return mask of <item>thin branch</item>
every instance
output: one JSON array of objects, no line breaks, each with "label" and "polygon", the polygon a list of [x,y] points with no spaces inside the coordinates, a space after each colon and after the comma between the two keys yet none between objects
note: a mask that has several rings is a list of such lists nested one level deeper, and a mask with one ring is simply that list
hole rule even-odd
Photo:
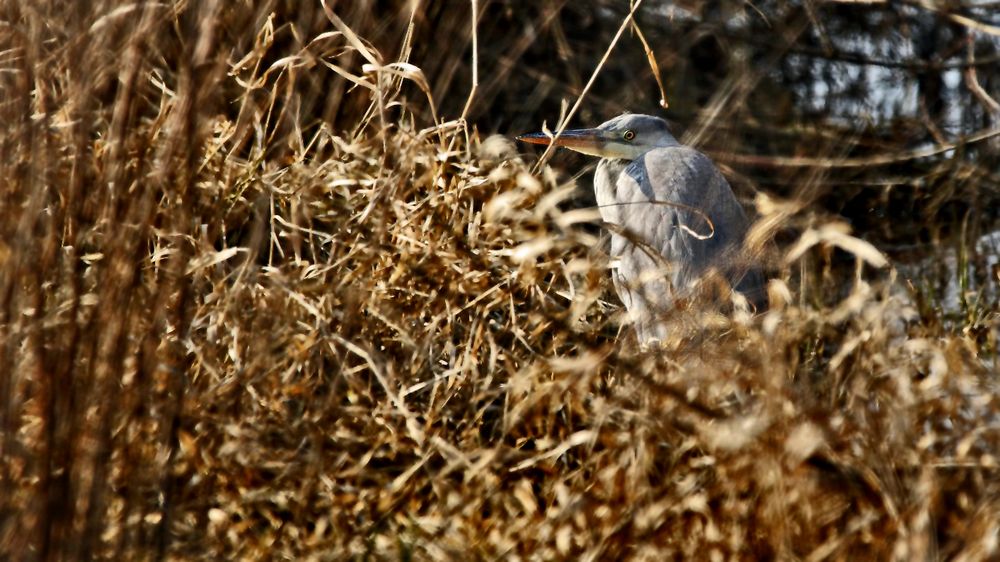
[{"label": "thin branch", "polygon": [[621,36],[631,21],[635,13],[642,4],[643,0],[638,0],[633,6],[631,10],[620,26],[583,90],[578,97],[572,108],[561,122],[553,138],[553,142],[548,146],[534,166],[533,171],[537,173],[551,156],[555,143],[579,108],[584,98],[590,90],[599,74],[614,48],[617,44]]},{"label": "thin branch", "polygon": [[973,63],[975,62],[975,50],[973,36],[967,37],[967,62],[971,63],[965,70],[964,75],[965,82],[967,87],[970,91],[984,106],[989,112],[995,114],[1000,113],[1000,104],[984,90],[978,80],[976,68]]},{"label": "thin branch", "polygon": [[886,154],[863,158],[843,158],[839,159],[819,157],[800,157],[762,156],[724,152],[713,153],[713,157],[725,162],[754,166],[769,167],[804,167],[827,168],[853,168],[893,164],[938,155],[965,145],[976,143],[1000,136],[1000,127],[981,131],[961,138],[955,142],[940,145],[930,148],[908,151],[892,154]]},{"label": "thin branch", "polygon": [[943,16],[958,24],[966,27],[972,30],[986,34],[1000,37],[1000,26],[984,23],[967,16],[956,14],[941,6],[926,0],[903,0],[906,3]]},{"label": "thin branch", "polygon": [[656,58],[652,49],[634,18],[630,18],[632,23],[633,28],[644,48],[647,59],[660,92],[660,99],[659,104],[663,109],[667,109],[669,105],[666,94],[665,88]]},{"label": "thin branch", "polygon": [[478,0],[470,0],[471,4],[471,10],[472,56],[472,82],[469,95],[461,115],[463,121],[467,116],[470,108],[474,99],[479,85],[478,70],[478,34],[477,30],[478,24]]}]

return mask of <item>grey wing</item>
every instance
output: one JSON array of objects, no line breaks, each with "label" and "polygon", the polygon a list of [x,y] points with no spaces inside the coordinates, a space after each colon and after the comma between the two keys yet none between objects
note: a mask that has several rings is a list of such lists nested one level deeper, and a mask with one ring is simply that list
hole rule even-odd
[{"label": "grey wing", "polygon": [[[628,203],[621,206],[618,223],[625,231],[645,244],[647,248],[637,248],[633,241],[612,241],[612,252],[631,262],[631,272],[627,269],[622,273],[635,279],[650,267],[666,270],[670,285],[667,289],[668,295],[682,293],[705,274],[707,268],[718,268],[736,289],[745,294],[752,303],[760,305],[763,294],[763,279],[758,269],[749,265],[742,248],[749,222],[728,183],[714,164],[707,156],[689,147],[679,146],[651,150],[635,161],[620,175],[616,186],[619,200]],[[661,286],[645,292],[662,291]],[[637,255],[636,250],[641,250],[646,256]],[[652,251],[663,257],[649,256]]]}]

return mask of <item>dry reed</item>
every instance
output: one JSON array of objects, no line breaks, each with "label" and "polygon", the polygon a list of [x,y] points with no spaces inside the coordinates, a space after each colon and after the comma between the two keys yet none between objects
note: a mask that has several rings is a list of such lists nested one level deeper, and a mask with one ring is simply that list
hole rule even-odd
[{"label": "dry reed", "polygon": [[[963,330],[942,319],[886,265],[883,253],[804,204],[759,196],[756,237],[772,269],[771,310],[762,316],[722,315],[700,302],[670,318],[677,336],[656,351],[640,351],[621,321],[594,212],[571,204],[578,187],[549,166],[534,176],[509,139],[481,136],[467,121],[430,117],[432,77],[376,48],[328,7],[327,34],[296,37],[295,25],[277,25],[266,11],[202,4],[100,4],[63,16],[49,3],[9,7],[4,65],[0,263],[0,550],[7,559],[631,559],[978,560],[998,557],[1000,409],[996,377],[997,313],[987,305]],[[331,72],[343,80],[330,93],[361,109],[345,132],[302,118],[290,88]],[[853,272],[822,270],[834,248],[854,257]],[[778,249],[765,244],[778,233],[792,240]],[[840,275],[841,294],[826,292],[832,275]]]}]

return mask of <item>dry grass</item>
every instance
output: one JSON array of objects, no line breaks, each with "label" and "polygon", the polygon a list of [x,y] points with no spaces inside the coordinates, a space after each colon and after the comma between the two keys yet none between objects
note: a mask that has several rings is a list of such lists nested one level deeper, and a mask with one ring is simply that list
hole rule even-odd
[{"label": "dry grass", "polygon": [[[997,310],[986,302],[963,324],[943,320],[921,293],[878,266],[883,254],[802,204],[759,199],[761,240],[779,233],[792,241],[765,255],[774,270],[771,311],[760,317],[724,316],[698,303],[672,317],[677,336],[655,352],[640,351],[620,320],[594,215],[569,203],[576,188],[550,167],[534,176],[508,139],[482,137],[463,121],[427,121],[427,78],[415,67],[395,65],[333,17],[332,35],[297,37],[301,49],[289,48],[265,10],[203,4],[94,6],[67,15],[46,4],[10,6],[4,46],[0,223],[0,550],[8,559],[629,559],[978,560],[997,557],[1000,528],[1000,399],[997,395]],[[331,64],[354,89],[334,88],[348,105],[365,102],[346,133],[302,117],[295,84],[328,75]],[[857,255],[853,272],[829,269],[832,247]]]}]

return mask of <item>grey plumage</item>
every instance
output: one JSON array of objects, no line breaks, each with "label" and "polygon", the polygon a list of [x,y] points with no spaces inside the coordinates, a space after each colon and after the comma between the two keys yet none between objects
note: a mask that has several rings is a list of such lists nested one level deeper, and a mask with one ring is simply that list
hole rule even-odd
[{"label": "grey plumage", "polygon": [[[763,274],[746,259],[743,245],[749,222],[727,181],[711,160],[701,152],[678,143],[663,120],[653,116],[628,114],[611,119],[595,129],[565,131],[555,143],[583,153],[602,157],[595,174],[595,194],[602,218],[611,232],[611,254],[615,287],[635,326],[639,340],[644,343],[665,339],[668,327],[659,320],[663,313],[691,292],[710,269],[716,269],[758,310],[766,306]],[[549,137],[539,134],[518,137],[527,142],[548,143]]]}]

